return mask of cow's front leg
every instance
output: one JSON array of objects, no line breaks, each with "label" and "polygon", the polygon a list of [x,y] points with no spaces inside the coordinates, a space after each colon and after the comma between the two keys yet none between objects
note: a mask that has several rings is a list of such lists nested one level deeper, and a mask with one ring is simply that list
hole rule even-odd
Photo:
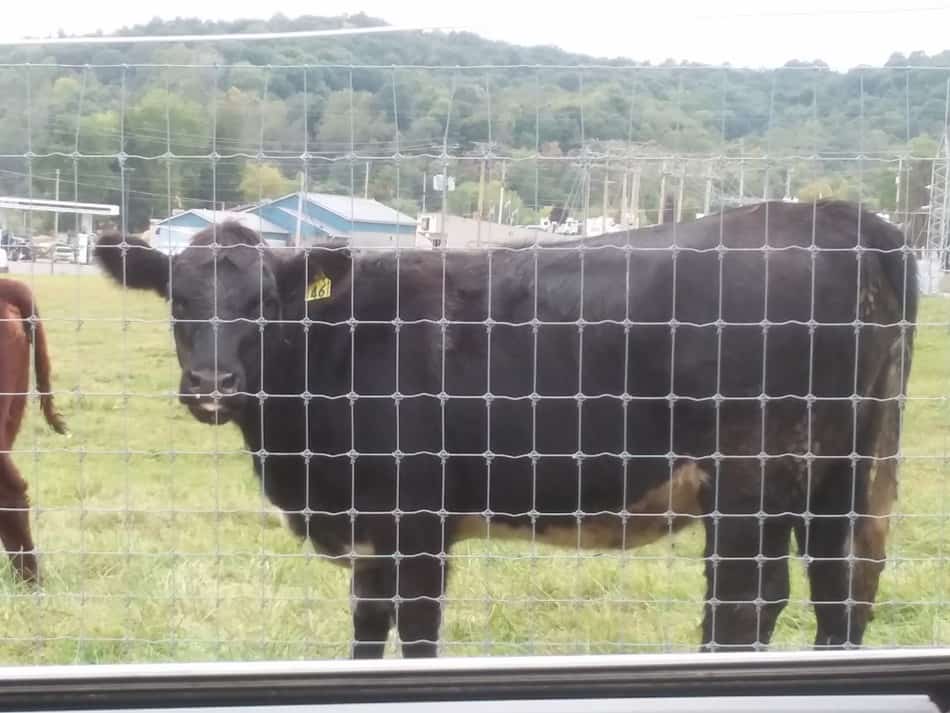
[{"label": "cow's front leg", "polygon": [[[423,513],[405,514],[398,523],[380,518],[374,521],[364,520],[363,526],[373,534],[363,538],[372,543],[372,555],[356,557],[353,573],[354,631],[353,658],[382,658],[390,629],[395,623],[400,639],[403,658],[432,657],[437,655],[442,612],[442,601],[448,568],[445,548],[444,525],[438,517]],[[407,510],[417,510],[430,504],[400,503]],[[408,485],[407,492],[415,492]]]},{"label": "cow's front leg", "polygon": [[403,556],[397,567],[399,599],[396,608],[396,620],[404,658],[429,657],[437,656],[439,636],[442,616],[442,599],[448,567],[445,558],[426,553]]},{"label": "cow's front leg", "polygon": [[353,593],[352,610],[354,629],[354,636],[352,644],[352,659],[382,658],[388,636],[394,620],[395,568],[390,560],[359,559],[354,563],[353,574]]}]

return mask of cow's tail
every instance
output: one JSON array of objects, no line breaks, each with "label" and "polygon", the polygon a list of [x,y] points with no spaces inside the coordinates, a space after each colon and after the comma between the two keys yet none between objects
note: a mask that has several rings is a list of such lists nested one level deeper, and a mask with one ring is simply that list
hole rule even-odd
[{"label": "cow's tail", "polygon": [[23,319],[31,321],[32,327],[24,325],[26,334],[33,343],[35,377],[41,410],[46,421],[53,430],[60,434],[67,434],[68,430],[60,413],[56,410],[51,385],[51,368],[45,330],[31,292],[24,284],[13,281],[5,281],[10,283],[0,296],[14,304]]},{"label": "cow's tail", "polygon": [[[879,577],[884,566],[891,513],[898,497],[898,475],[902,418],[911,370],[919,294],[917,266],[912,252],[906,249],[902,232],[895,226],[870,213],[865,213],[862,219],[861,245],[872,250],[864,257],[876,256],[880,270],[876,275],[884,284],[879,285],[878,293],[891,291],[891,299],[875,299],[862,317],[865,322],[888,325],[883,331],[891,335],[881,358],[877,360],[879,366],[863,390],[868,399],[862,402],[863,417],[857,436],[857,454],[867,461],[867,491],[855,534],[855,601],[862,603],[857,609],[870,619],[870,604],[875,600]],[[870,280],[875,279],[875,271],[867,270],[864,276]]]},{"label": "cow's tail", "polygon": [[38,312],[34,305],[34,315],[36,319],[34,323],[34,365],[37,387],[40,397],[40,406],[45,419],[51,428],[59,434],[67,434],[68,430],[62,417],[55,407],[51,383],[51,368],[44,326],[39,319]]}]

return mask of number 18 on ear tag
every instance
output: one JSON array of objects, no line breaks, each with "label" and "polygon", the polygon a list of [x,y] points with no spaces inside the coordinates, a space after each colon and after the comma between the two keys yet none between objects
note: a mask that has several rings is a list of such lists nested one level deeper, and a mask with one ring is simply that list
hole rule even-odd
[{"label": "number 18 on ear tag", "polygon": [[312,301],[328,299],[331,295],[331,281],[326,275],[319,275],[311,282],[307,289],[306,296],[306,301]]}]

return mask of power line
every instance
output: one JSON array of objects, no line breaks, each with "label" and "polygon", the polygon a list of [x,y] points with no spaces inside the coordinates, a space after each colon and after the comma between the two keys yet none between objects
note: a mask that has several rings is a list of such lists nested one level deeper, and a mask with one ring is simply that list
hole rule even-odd
[{"label": "power line", "polygon": [[278,32],[202,34],[168,35],[150,35],[62,37],[58,38],[24,38],[13,40],[0,40],[0,47],[77,45],[126,44],[236,41],[243,42],[265,40],[318,38],[401,32],[412,32],[451,31],[455,28],[445,27],[413,26],[386,26],[362,27],[360,28],[341,28],[325,30],[313,30]]},{"label": "power line", "polygon": [[[95,189],[101,191],[122,191],[127,194],[131,194],[152,197],[158,197],[165,198],[169,194],[151,192],[132,189],[127,187],[123,188],[119,185],[112,186],[81,181],[71,182],[74,185],[86,188]],[[41,175],[35,173],[31,174],[4,169],[0,169],[0,173],[21,178],[29,178],[33,180],[52,182],[56,181],[55,177]],[[204,198],[199,198],[191,196],[179,196],[184,200],[212,205],[218,201],[214,201]],[[178,195],[173,192],[173,196]]]}]

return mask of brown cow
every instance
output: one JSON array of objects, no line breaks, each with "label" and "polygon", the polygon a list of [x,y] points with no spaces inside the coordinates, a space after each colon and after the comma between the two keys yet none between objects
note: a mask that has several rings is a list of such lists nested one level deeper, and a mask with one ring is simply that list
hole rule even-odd
[{"label": "brown cow", "polygon": [[50,365],[45,334],[32,293],[27,285],[11,279],[0,279],[0,540],[11,559],[17,575],[26,582],[38,582],[38,566],[30,529],[27,485],[13,462],[12,449],[23,418],[29,389],[30,343],[34,345],[34,364],[41,409],[48,424],[59,434],[66,433],[65,423],[55,409],[50,384]]}]

